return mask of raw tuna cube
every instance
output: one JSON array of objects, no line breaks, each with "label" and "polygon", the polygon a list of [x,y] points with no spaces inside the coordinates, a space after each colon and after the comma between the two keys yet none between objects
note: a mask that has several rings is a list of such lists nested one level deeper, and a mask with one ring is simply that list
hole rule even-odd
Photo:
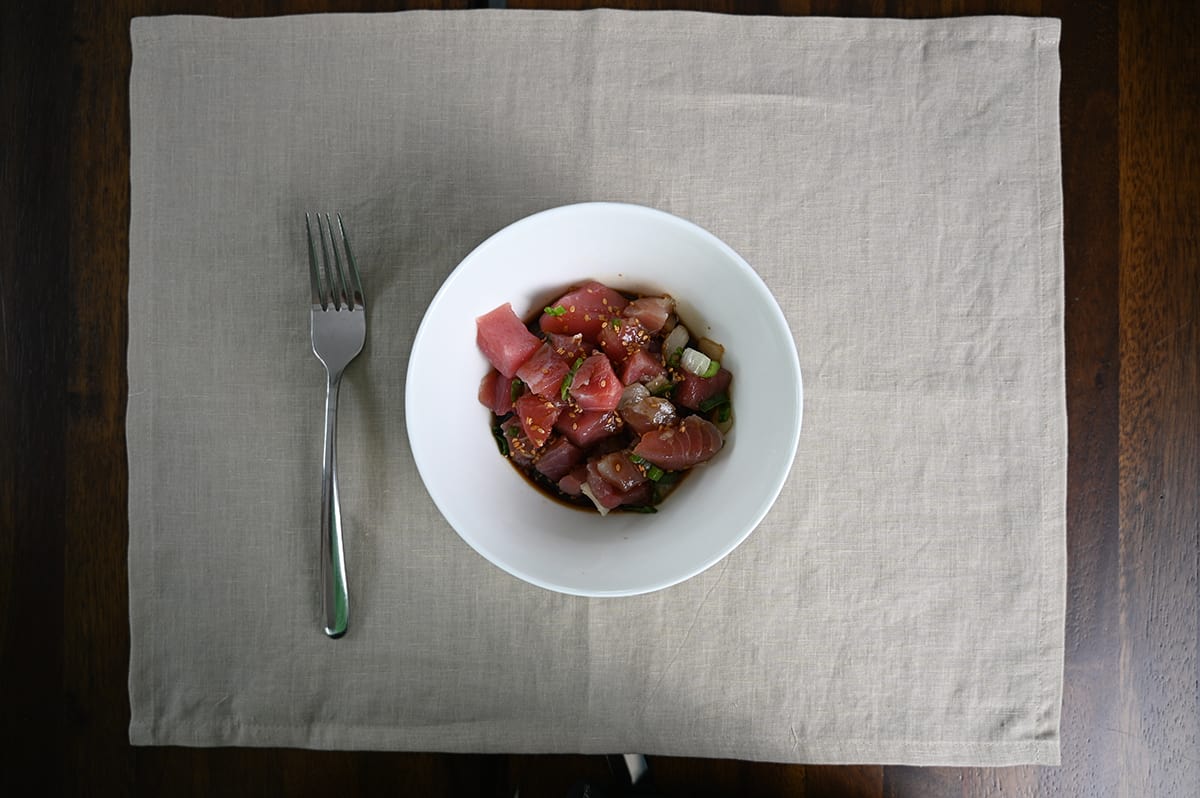
[{"label": "raw tuna cube", "polygon": [[533,464],[534,447],[525,434],[522,425],[515,415],[501,423],[501,430],[507,442],[510,459],[520,467],[525,468]]},{"label": "raw tuna cube", "polygon": [[668,296],[661,296],[657,297],[645,297],[635,300],[627,305],[622,311],[622,316],[632,319],[636,318],[648,332],[655,333],[660,331],[675,308],[674,299]]},{"label": "raw tuna cube", "polygon": [[668,427],[644,433],[633,452],[652,464],[669,471],[685,469],[710,459],[723,445],[723,437],[717,426],[698,416],[687,417],[676,427]]},{"label": "raw tuna cube", "polygon": [[574,469],[558,481],[557,486],[560,490],[569,495],[576,496],[580,495],[582,484],[586,482],[587,478],[587,470],[586,465],[575,466]]},{"label": "raw tuna cube", "polygon": [[477,345],[492,365],[506,377],[512,378],[518,369],[542,344],[541,340],[530,332],[515,314],[510,303],[506,303],[477,318]]},{"label": "raw tuna cube", "polygon": [[571,410],[561,414],[555,424],[555,429],[560,432],[577,447],[586,448],[603,439],[616,434],[622,427],[622,421],[616,413],[599,411],[584,412]]},{"label": "raw tuna cube", "polygon": [[569,473],[579,463],[583,456],[583,451],[572,444],[564,437],[557,437],[547,444],[537,462],[536,469],[551,480],[557,482]]},{"label": "raw tuna cube", "polygon": [[622,406],[619,411],[622,418],[629,427],[637,433],[642,434],[661,427],[673,425],[677,419],[676,409],[669,400],[661,397],[649,396]]},{"label": "raw tuna cube", "polygon": [[602,349],[613,362],[623,362],[635,352],[642,350],[649,341],[650,336],[637,319],[622,320],[618,318],[614,318],[603,324],[597,336]]},{"label": "raw tuna cube", "polygon": [[616,376],[608,358],[602,354],[595,354],[585,360],[575,374],[569,390],[570,395],[582,410],[613,411],[618,405],[624,386]]},{"label": "raw tuna cube", "polygon": [[503,416],[512,410],[513,403],[512,396],[512,381],[500,374],[494,369],[490,369],[481,382],[479,392],[479,399],[482,404],[498,416]]},{"label": "raw tuna cube", "polygon": [[549,437],[560,412],[560,407],[554,403],[532,394],[526,394],[517,400],[514,408],[522,426],[522,430],[535,449],[542,447]]},{"label": "raw tuna cube", "polygon": [[712,378],[705,378],[694,375],[684,369],[679,370],[683,376],[682,382],[678,383],[673,394],[673,398],[676,404],[694,410],[698,410],[700,403],[718,393],[727,392],[732,376],[730,372],[722,368]]},{"label": "raw tuna cube", "polygon": [[588,474],[586,482],[595,500],[608,511],[624,504],[639,505],[646,504],[650,499],[652,494],[650,481],[645,482],[625,491],[614,486],[602,476],[595,461],[589,461],[587,468]]},{"label": "raw tuna cube", "polygon": [[617,451],[605,455],[594,460],[597,472],[610,484],[622,491],[628,491],[646,482],[648,477],[630,459],[627,451]]},{"label": "raw tuna cube", "polygon": [[627,386],[636,382],[647,383],[666,372],[658,356],[643,349],[636,352],[628,358],[624,365],[621,379],[623,384]]},{"label": "raw tuna cube", "polygon": [[546,333],[548,341],[555,352],[566,364],[573,364],[575,360],[582,358],[586,359],[592,352],[591,347],[585,344],[581,334],[569,335],[553,333]]},{"label": "raw tuna cube", "polygon": [[533,393],[547,399],[560,399],[562,380],[568,374],[568,367],[549,344],[544,344],[516,371],[516,376],[525,382]]},{"label": "raw tuna cube", "polygon": [[598,282],[592,281],[550,303],[551,308],[561,307],[564,311],[561,315],[542,314],[539,323],[543,332],[574,335],[581,332],[586,340],[595,341],[599,332],[601,324],[611,316],[619,313],[629,302],[620,293]]}]

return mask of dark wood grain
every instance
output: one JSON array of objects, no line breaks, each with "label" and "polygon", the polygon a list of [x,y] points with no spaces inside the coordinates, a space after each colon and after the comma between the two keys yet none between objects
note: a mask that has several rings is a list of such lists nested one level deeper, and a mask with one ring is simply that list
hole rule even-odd
[{"label": "dark wood grain", "polygon": [[[1044,14],[1063,18],[1061,117],[1065,208],[1067,392],[1069,419],[1068,528],[1069,571],[1062,767],[1005,769],[793,766],[720,760],[653,758],[654,787],[663,795],[830,796],[1187,796],[1200,794],[1198,659],[1200,568],[1200,187],[1200,33],[1195,3],[1043,0],[511,0],[510,7],[688,9],[732,13],[922,17],[990,13]],[[0,710],[0,795],[24,794],[29,775],[38,779],[35,794],[126,795],[406,795],[561,796],[583,779],[602,787],[620,784],[604,757],[451,755],[243,749],[131,748],[127,741],[126,455],[124,441],[129,139],[128,120],[129,19],[139,14],[200,13],[235,16],[483,5],[487,2],[304,0],[124,0],[112,3],[0,3],[0,88],[5,116],[0,153],[0,367],[0,672],[5,690]]]},{"label": "dark wood grain", "polygon": [[[62,556],[67,499],[64,491],[66,394],[70,324],[65,293],[68,285],[68,117],[72,95],[70,67],[70,7],[66,4],[7,3],[0,6],[0,181],[0,403],[0,663],[0,681],[5,693],[0,714],[0,794],[17,794],[21,774],[8,764],[15,761],[45,776],[44,785],[53,792],[61,782],[58,755],[64,720],[62,712],[64,565]],[[39,52],[31,52],[30,41],[37,41]]]},{"label": "dark wood grain", "polygon": [[1197,564],[1200,559],[1200,152],[1196,149],[1200,134],[1200,19],[1195,3],[1174,5],[1127,3],[1120,12],[1121,210],[1120,351],[1120,503],[1119,712],[1111,732],[1118,736],[1119,783],[1143,785],[1146,795],[1200,795],[1200,715],[1197,711],[1198,654],[1197,639],[1200,605]]}]

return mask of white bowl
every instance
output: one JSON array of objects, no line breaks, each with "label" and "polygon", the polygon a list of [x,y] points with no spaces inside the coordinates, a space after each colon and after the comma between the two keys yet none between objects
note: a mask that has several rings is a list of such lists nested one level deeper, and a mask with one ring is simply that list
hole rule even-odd
[{"label": "white bowl", "polygon": [[[636,595],[669,587],[700,573],[725,557],[753,531],[778,497],[795,456],[801,424],[802,382],[796,351],[787,322],[769,290],[750,266],[729,246],[696,225],[661,211],[629,204],[587,203],[546,210],[510,225],[479,245],[450,275],[431,302],[416,336],[407,373],[406,420],[413,456],[427,489],[442,514],[467,544],[492,563],[516,577],[549,590],[592,597]],[[475,318],[508,301],[523,319],[572,286],[592,277],[619,290],[674,296],[683,323],[727,347],[723,363],[734,374],[731,389],[734,423],[721,453],[687,477],[653,514],[616,513],[603,517],[559,504],[532,486],[498,453],[490,429],[490,414],[477,400],[478,384],[490,366],[475,345]]]}]

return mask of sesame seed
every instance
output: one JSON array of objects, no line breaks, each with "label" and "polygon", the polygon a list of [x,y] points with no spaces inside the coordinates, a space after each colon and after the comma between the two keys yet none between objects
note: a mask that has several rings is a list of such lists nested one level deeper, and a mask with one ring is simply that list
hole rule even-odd
[{"label": "sesame seed", "polygon": [[569,312],[573,313],[576,312],[576,306],[572,304],[569,308]]},{"label": "sesame seed", "polygon": [[530,426],[534,425],[533,424],[533,418],[531,417],[527,417],[526,420],[526,424]]},{"label": "sesame seed", "polygon": [[617,462],[614,466],[614,470],[619,473],[621,470],[621,464]]},{"label": "sesame seed", "polygon": [[578,428],[578,424],[573,422],[572,425],[572,430],[577,430]]},{"label": "sesame seed", "polygon": [[606,388],[607,383],[606,379],[602,379],[600,382],[600,387],[604,388],[605,386]]}]

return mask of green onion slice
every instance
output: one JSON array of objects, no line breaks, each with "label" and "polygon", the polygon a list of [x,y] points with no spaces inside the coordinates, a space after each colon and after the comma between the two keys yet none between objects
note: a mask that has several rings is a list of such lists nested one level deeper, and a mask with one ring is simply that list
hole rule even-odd
[{"label": "green onion slice", "polygon": [[708,367],[701,376],[704,378],[710,378],[715,376],[720,371],[721,366],[718,360],[711,360]]},{"label": "green onion slice", "polygon": [[565,315],[567,311],[561,304],[553,307],[548,306],[544,308],[544,313],[551,316],[561,316]]},{"label": "green onion slice", "polygon": [[632,453],[629,456],[630,461],[636,464],[641,464],[645,463],[645,459],[636,454]]},{"label": "green onion slice", "polygon": [[703,412],[707,412],[715,408],[730,404],[730,398],[724,393],[717,393],[699,403],[699,410]]},{"label": "green onion slice", "polygon": [[515,402],[523,394],[525,386],[522,380],[518,378],[514,378],[511,383],[510,390],[510,401]]},{"label": "green onion slice", "polygon": [[578,370],[584,362],[584,358],[577,358],[565,378],[564,377],[560,391],[560,397],[563,402],[567,401],[569,390],[573,382],[573,378]]},{"label": "green onion slice", "polygon": [[665,474],[664,470],[651,464],[647,469],[646,474],[647,478],[655,482],[659,482]]},{"label": "green onion slice", "polygon": [[720,407],[717,417],[718,422],[723,423],[729,421],[731,414],[731,407],[727,404]]},{"label": "green onion slice", "polygon": [[495,438],[499,452],[502,456],[507,457],[508,455],[508,444],[504,434],[501,430],[501,426],[497,425],[493,427],[493,437]]}]

